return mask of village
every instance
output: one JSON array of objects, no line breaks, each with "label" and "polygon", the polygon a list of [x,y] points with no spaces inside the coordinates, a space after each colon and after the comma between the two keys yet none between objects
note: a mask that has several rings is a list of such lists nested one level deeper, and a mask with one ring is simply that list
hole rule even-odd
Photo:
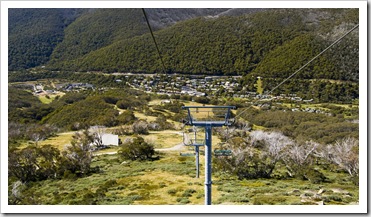
[{"label": "village", "polygon": [[[124,75],[124,79],[115,79],[114,82],[118,84],[122,84],[147,93],[152,93],[162,95],[185,95],[198,97],[217,96],[251,99],[258,99],[261,101],[275,101],[290,100],[292,101],[308,103],[313,101],[313,99],[303,99],[295,94],[279,94],[278,96],[270,95],[263,93],[259,94],[258,92],[247,91],[246,87],[242,87],[240,83],[241,76],[215,76],[193,75],[183,75],[173,74],[169,75],[157,74],[143,74],[121,73],[114,73],[113,76]],[[37,83],[32,86],[34,95],[44,94],[55,94],[59,92],[68,92],[73,91],[78,92],[82,90],[93,90],[97,89],[104,90],[106,87],[99,88],[90,83],[76,82],[65,82],[63,83],[56,83],[45,89],[43,83]]]},{"label": "village", "polygon": [[[182,75],[174,74],[170,75],[154,74],[149,74],[115,73],[114,76],[120,75],[124,75],[123,79],[116,79],[113,81],[117,84],[121,84],[150,94],[165,95],[169,97],[173,95],[196,97],[229,97],[237,99],[243,99],[248,100],[248,103],[263,107],[267,107],[269,102],[273,102],[277,105],[280,105],[285,102],[288,102],[296,104],[311,104],[314,99],[303,99],[295,94],[280,94],[276,96],[262,93],[247,91],[245,87],[241,87],[240,80],[241,76],[216,76],[194,75]],[[48,97],[53,96],[62,95],[67,92],[77,92],[87,90],[104,90],[108,87],[97,87],[93,84],[80,82],[65,82],[61,83],[53,83],[53,85],[46,85],[42,83],[36,83],[31,86],[35,96],[44,96]],[[289,109],[294,112],[300,111],[311,113],[325,113],[324,110],[305,107],[303,108],[297,107]],[[257,104],[257,101],[262,102]]]}]

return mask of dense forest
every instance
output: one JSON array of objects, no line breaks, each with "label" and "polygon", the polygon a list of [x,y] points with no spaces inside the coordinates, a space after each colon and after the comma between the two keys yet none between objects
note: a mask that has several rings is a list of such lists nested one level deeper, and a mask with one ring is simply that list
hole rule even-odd
[{"label": "dense forest", "polygon": [[32,9],[18,8],[18,9],[9,9],[9,48],[8,52],[9,62],[8,61],[9,70],[18,70],[42,65],[48,62],[53,51],[57,44],[63,41],[64,37],[64,29],[76,19],[84,10],[82,9]]},{"label": "dense forest", "polygon": [[[145,23],[141,9],[95,9],[53,8],[49,9],[31,8],[25,9],[19,8],[9,9],[9,69],[10,71],[30,68],[46,64],[49,60],[56,47],[54,57],[59,58],[62,60],[71,59],[77,56],[85,54],[93,50],[98,49],[111,43],[115,40],[119,40],[147,33],[148,29]],[[193,18],[198,16],[215,15],[229,9],[148,9],[147,13],[155,30],[161,29],[180,21]]]},{"label": "dense forest", "polygon": [[[261,76],[267,78],[282,78],[293,72],[347,31],[358,23],[358,9],[276,9],[251,12],[246,11],[239,15],[231,16],[226,12],[219,16],[215,14],[221,10],[195,12],[183,11],[186,15],[175,18],[170,12],[159,9],[157,14],[151,11],[149,16],[153,24],[157,22],[155,36],[165,63],[167,72],[172,73],[212,74]],[[33,64],[23,64],[14,60],[23,60],[21,53],[10,52],[9,69],[27,68],[46,63],[46,67],[52,70],[69,71],[137,72],[150,73],[162,72],[162,67],[153,42],[140,9],[95,9],[84,13],[69,25],[65,24],[49,40],[53,46],[49,46],[44,53],[49,55],[34,54],[43,60]],[[358,30],[356,30],[297,75],[298,79],[330,79],[337,80],[358,81]],[[10,40],[10,48],[24,49],[25,45],[14,43]],[[20,41],[25,41],[14,34],[10,34]],[[53,34],[41,34],[44,38]],[[41,23],[37,19],[33,19],[35,23]],[[168,15],[170,20],[164,19]],[[216,16],[205,16],[209,14]]]}]

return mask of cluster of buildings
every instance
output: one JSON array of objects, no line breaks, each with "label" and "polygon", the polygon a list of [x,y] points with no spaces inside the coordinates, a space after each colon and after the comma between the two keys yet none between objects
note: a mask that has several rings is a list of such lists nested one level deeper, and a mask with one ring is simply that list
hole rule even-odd
[{"label": "cluster of buildings", "polygon": [[41,84],[36,84],[32,86],[34,93],[34,95],[41,95],[48,94],[46,95],[55,94],[58,92],[52,89],[44,89],[44,86]]},{"label": "cluster of buildings", "polygon": [[60,84],[55,84],[55,88],[58,90],[62,90],[67,92],[74,91],[85,90],[90,89],[94,89],[94,85],[87,83],[64,83]]},{"label": "cluster of buildings", "polygon": [[[174,94],[196,96],[201,96],[212,95],[222,90],[228,94],[233,95],[237,86],[239,86],[238,79],[239,76],[206,76],[192,75],[188,76],[182,75],[154,75],[150,76],[146,75],[126,75],[127,83],[130,86],[144,91],[149,92],[160,94],[166,94],[170,95]],[[133,76],[133,79],[130,79],[130,76]]]},{"label": "cluster of buildings", "polygon": [[60,84],[55,84],[53,89],[51,89],[51,86],[48,86],[48,89],[44,89],[44,86],[41,84],[36,84],[32,86],[33,90],[35,95],[41,95],[45,94],[49,95],[52,94],[56,94],[59,92],[67,92],[85,90],[90,89],[94,89],[94,87],[92,84],[84,83],[62,83]]}]

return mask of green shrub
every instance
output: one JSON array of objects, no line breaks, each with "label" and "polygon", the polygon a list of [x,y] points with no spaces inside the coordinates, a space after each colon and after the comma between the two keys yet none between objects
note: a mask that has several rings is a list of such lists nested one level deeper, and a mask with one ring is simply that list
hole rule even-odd
[{"label": "green shrub", "polygon": [[64,170],[63,179],[67,179],[76,180],[77,178],[76,174],[72,173],[70,170],[66,170],[65,172]]},{"label": "green shrub", "polygon": [[106,181],[103,185],[104,187],[108,188],[113,186],[117,184],[116,180],[110,180]]},{"label": "green shrub", "polygon": [[342,202],[342,198],[337,195],[328,195],[330,196],[326,196],[324,199],[325,202],[335,201],[340,202]]},{"label": "green shrub", "polygon": [[127,197],[130,201],[134,201],[143,199],[144,198],[140,195],[134,194],[136,195],[131,195]]},{"label": "green shrub", "polygon": [[267,205],[284,204],[286,202],[286,198],[287,197],[281,196],[274,195],[276,196],[268,195],[258,195],[260,196],[256,196],[253,200],[253,204],[256,205]]},{"label": "green shrub", "polygon": [[196,198],[199,199],[203,197],[204,197],[204,193],[201,193],[197,195]]},{"label": "green shrub", "polygon": [[177,192],[177,190],[175,189],[171,189],[167,191],[167,193],[174,196]]},{"label": "green shrub", "polygon": [[118,154],[125,160],[153,160],[152,156],[153,156],[155,152],[154,149],[153,145],[146,143],[142,137],[137,136],[134,140],[125,144],[124,143],[120,149],[119,148]]},{"label": "green shrub", "polygon": [[218,200],[217,202],[219,203],[228,202],[243,203],[247,203],[251,200],[250,199],[247,195],[241,194],[223,194]]},{"label": "green shrub", "polygon": [[178,161],[183,162],[187,161],[188,158],[184,156],[179,156],[178,159]]},{"label": "green shrub", "polygon": [[226,184],[224,185],[219,185],[217,188],[218,191],[221,191],[229,193],[232,192],[236,191],[236,188],[234,186],[230,186]]},{"label": "green shrub", "polygon": [[192,184],[202,186],[203,184],[199,182],[195,182]]},{"label": "green shrub", "polygon": [[307,193],[309,192],[305,193],[304,192],[304,196],[311,197],[313,196],[313,193]]},{"label": "green shrub", "polygon": [[188,189],[186,190],[185,191],[182,195],[182,197],[191,197],[194,192],[195,194],[196,190],[192,189]]},{"label": "green shrub", "polygon": [[306,174],[305,174],[308,180],[310,180],[311,183],[316,184],[317,184],[327,181],[327,177],[324,174],[317,170],[313,169],[308,169],[310,170],[307,170]]},{"label": "green shrub", "polygon": [[181,204],[186,204],[190,203],[190,200],[187,198],[183,198],[185,197],[181,198],[177,198],[176,201]]}]

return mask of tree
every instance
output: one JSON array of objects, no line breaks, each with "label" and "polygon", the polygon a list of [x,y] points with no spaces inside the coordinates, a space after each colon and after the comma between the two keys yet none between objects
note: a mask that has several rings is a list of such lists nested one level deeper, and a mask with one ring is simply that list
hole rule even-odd
[{"label": "tree", "polygon": [[135,116],[133,111],[127,110],[123,112],[117,117],[117,119],[120,125],[121,124],[132,124],[137,118]]},{"label": "tree", "polygon": [[290,176],[300,178],[305,180],[309,180],[314,183],[318,183],[324,181],[326,178],[322,173],[314,169],[313,166],[315,158],[315,152],[319,145],[319,144],[312,141],[306,141],[304,144],[294,143],[289,146],[287,150],[287,154],[284,160],[286,167]]},{"label": "tree", "polygon": [[8,201],[9,205],[16,205],[22,202],[23,196],[22,191],[25,190],[25,184],[18,180],[19,181],[17,181],[13,183],[11,191],[9,192],[9,196]]},{"label": "tree", "polygon": [[91,145],[94,139],[92,135],[90,135],[88,131],[86,129],[81,133],[77,133],[74,135],[70,146],[67,146],[65,151],[62,152],[62,156],[63,156],[60,167],[60,172],[64,172],[68,170],[74,174],[85,175],[90,171],[90,166],[92,159],[92,150]]},{"label": "tree", "polygon": [[20,180],[22,182],[26,182],[33,181],[37,180],[37,174],[36,176],[37,169],[39,166],[37,165],[37,161],[36,146],[30,146],[21,150],[15,149],[10,149],[8,153],[8,165],[9,177],[13,176]]},{"label": "tree", "polygon": [[139,121],[134,122],[132,126],[133,133],[136,134],[144,134],[144,135],[148,134],[148,125],[146,121],[139,120]]},{"label": "tree", "polygon": [[145,141],[142,137],[137,136],[134,139],[125,141],[124,143],[118,152],[118,153],[123,159],[130,160],[150,160],[154,159],[152,157],[155,153],[153,145],[150,144],[146,142]]},{"label": "tree", "polygon": [[257,147],[259,146],[259,143],[263,142],[263,148],[262,148],[266,155],[270,158],[272,166],[273,166],[280,160],[284,157],[287,150],[286,150],[288,146],[293,144],[294,142],[290,139],[282,134],[283,133],[275,132],[267,132],[269,133],[262,131],[254,131],[250,133],[251,143]]},{"label": "tree", "polygon": [[319,152],[321,157],[323,157],[329,161],[337,165],[341,168],[345,170],[352,176],[358,176],[359,170],[359,141],[350,137],[348,137],[341,140],[337,140],[334,144],[329,144]]},{"label": "tree", "polygon": [[90,130],[93,142],[91,143],[94,145],[98,148],[99,148],[103,147],[103,143],[102,138],[103,134],[107,133],[106,132],[106,130],[104,126],[93,126],[88,130]]},{"label": "tree", "polygon": [[259,173],[264,175],[266,177],[270,177],[274,170],[277,163],[284,158],[286,152],[289,145],[293,144],[293,141],[279,132],[270,132],[258,131],[254,131],[250,133],[250,142],[251,146],[247,149],[250,156],[252,156],[252,161],[256,168],[259,168],[255,165],[259,165],[260,171]]},{"label": "tree", "polygon": [[57,176],[58,165],[57,165],[60,160],[60,153],[58,149],[53,147],[50,145],[45,145],[40,147],[32,145],[20,150],[16,149],[10,149],[8,152],[8,160],[9,176],[17,177],[21,182],[25,182],[43,180],[50,178],[56,178]]},{"label": "tree", "polygon": [[51,145],[44,145],[37,149],[38,159],[38,166],[39,164],[38,172],[39,176],[43,179],[53,178],[57,178],[58,164],[58,163],[61,159],[61,155],[59,150]]},{"label": "tree", "polygon": [[217,158],[216,162],[224,170],[226,170],[236,174],[240,178],[270,178],[274,170],[276,165],[285,155],[287,147],[293,143],[293,141],[279,132],[252,131],[250,136],[244,139],[240,137],[236,137],[228,140],[229,147],[232,151],[232,157],[228,158]]}]

